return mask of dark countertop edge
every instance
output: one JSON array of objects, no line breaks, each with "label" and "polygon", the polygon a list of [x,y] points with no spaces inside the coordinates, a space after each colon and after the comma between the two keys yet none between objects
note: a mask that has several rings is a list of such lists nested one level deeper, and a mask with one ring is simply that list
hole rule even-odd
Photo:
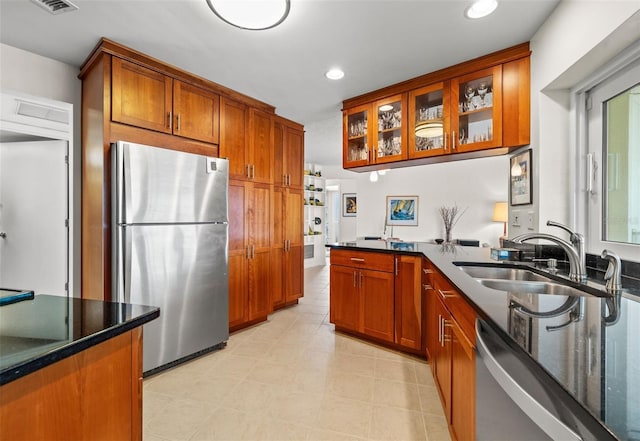
[{"label": "dark countertop edge", "polygon": [[44,354],[14,365],[0,372],[0,386],[4,385],[78,353],[89,348],[143,325],[159,317],[160,313],[159,307],[142,314],[123,323],[102,330],[98,332],[82,338],[50,351]]},{"label": "dark countertop edge", "polygon": [[[420,256],[430,260],[445,278],[457,288],[471,307],[475,310],[479,317],[501,336],[503,340],[517,355],[523,361],[532,368],[532,374],[543,380],[554,392],[555,397],[559,400],[578,417],[581,422],[593,429],[595,424],[596,430],[604,431],[603,435],[607,436],[612,440],[620,440],[601,420],[582,404],[559,382],[553,376],[547,369],[535,360],[504,331],[499,324],[495,323],[491,317],[465,293],[464,289],[460,288],[456,282],[449,276],[448,271],[439,267],[436,262],[422,250],[399,250],[364,246],[356,243],[335,243],[324,245],[328,248],[347,249],[361,251]],[[510,264],[532,267],[522,262],[504,262]],[[483,262],[479,261],[475,263],[498,263],[490,260]],[[571,284],[569,280],[563,280]]]}]

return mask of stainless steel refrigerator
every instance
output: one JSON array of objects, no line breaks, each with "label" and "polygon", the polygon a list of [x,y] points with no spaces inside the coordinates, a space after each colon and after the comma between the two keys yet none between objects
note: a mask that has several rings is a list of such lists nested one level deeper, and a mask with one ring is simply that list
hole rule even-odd
[{"label": "stainless steel refrigerator", "polygon": [[226,160],[120,141],[113,145],[112,184],[113,204],[112,208],[113,224],[112,239],[114,300],[122,302],[160,306],[160,318],[144,325],[143,370],[148,375],[212,349],[223,347],[228,337],[228,161]]}]

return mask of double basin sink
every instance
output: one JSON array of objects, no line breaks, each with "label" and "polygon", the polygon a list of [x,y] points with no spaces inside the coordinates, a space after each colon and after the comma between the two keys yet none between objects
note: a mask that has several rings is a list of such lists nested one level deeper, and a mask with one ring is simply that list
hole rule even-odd
[{"label": "double basin sink", "polygon": [[460,262],[454,262],[462,271],[472,277],[482,285],[488,288],[507,292],[571,296],[578,296],[597,295],[593,289],[579,289],[547,276],[526,268],[519,268],[515,266],[505,266],[508,264],[484,264]]}]

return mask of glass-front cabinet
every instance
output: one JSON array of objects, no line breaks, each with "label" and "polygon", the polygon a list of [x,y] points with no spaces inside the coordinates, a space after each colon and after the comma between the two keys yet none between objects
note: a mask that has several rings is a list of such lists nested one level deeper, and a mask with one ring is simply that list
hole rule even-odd
[{"label": "glass-front cabinet", "polygon": [[372,104],[367,104],[346,110],[344,115],[343,134],[343,143],[345,147],[343,153],[343,166],[346,168],[390,162],[407,159],[406,148],[406,127],[403,116],[406,106],[406,95],[402,94],[377,101]]},{"label": "glass-front cabinet", "polygon": [[448,152],[450,145],[449,135],[450,131],[449,102],[449,81],[438,83],[409,92],[408,138],[409,142],[408,156],[410,159],[430,156],[441,155]]},{"label": "glass-front cabinet", "polygon": [[372,137],[369,123],[372,105],[366,104],[345,111],[343,126],[343,165],[345,168],[366,165],[370,164],[370,149],[372,145]]},{"label": "glass-front cabinet", "polygon": [[406,109],[405,100],[405,95],[401,94],[375,102],[375,110],[377,118],[376,124],[375,139],[376,149],[372,163],[381,163],[398,161],[407,158],[406,149],[406,125],[404,124],[403,113]]},{"label": "glass-front cabinet", "polygon": [[502,66],[497,66],[451,80],[451,119],[452,153],[479,150],[502,146]]}]

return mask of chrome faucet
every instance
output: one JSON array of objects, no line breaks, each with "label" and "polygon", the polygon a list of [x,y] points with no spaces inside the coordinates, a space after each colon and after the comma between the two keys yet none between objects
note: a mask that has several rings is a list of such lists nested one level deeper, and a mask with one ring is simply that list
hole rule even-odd
[{"label": "chrome faucet", "polygon": [[570,234],[569,240],[578,254],[582,268],[586,275],[586,261],[585,240],[584,235],[579,233],[575,232],[568,227],[564,225],[554,221],[548,220],[546,225],[549,226],[557,227],[566,231]]},{"label": "chrome faucet", "polygon": [[609,262],[604,278],[606,282],[606,291],[614,293],[622,289],[621,276],[621,261],[619,257],[613,252],[609,250],[605,249],[601,254],[601,258],[608,260]]},{"label": "chrome faucet", "polygon": [[574,281],[585,283],[587,278],[586,271],[586,267],[581,260],[581,258],[577,251],[572,244],[562,239],[552,235],[544,233],[527,233],[514,237],[511,241],[518,243],[533,239],[544,239],[555,243],[561,247],[566,253],[568,257],[570,266],[569,278]]}]

